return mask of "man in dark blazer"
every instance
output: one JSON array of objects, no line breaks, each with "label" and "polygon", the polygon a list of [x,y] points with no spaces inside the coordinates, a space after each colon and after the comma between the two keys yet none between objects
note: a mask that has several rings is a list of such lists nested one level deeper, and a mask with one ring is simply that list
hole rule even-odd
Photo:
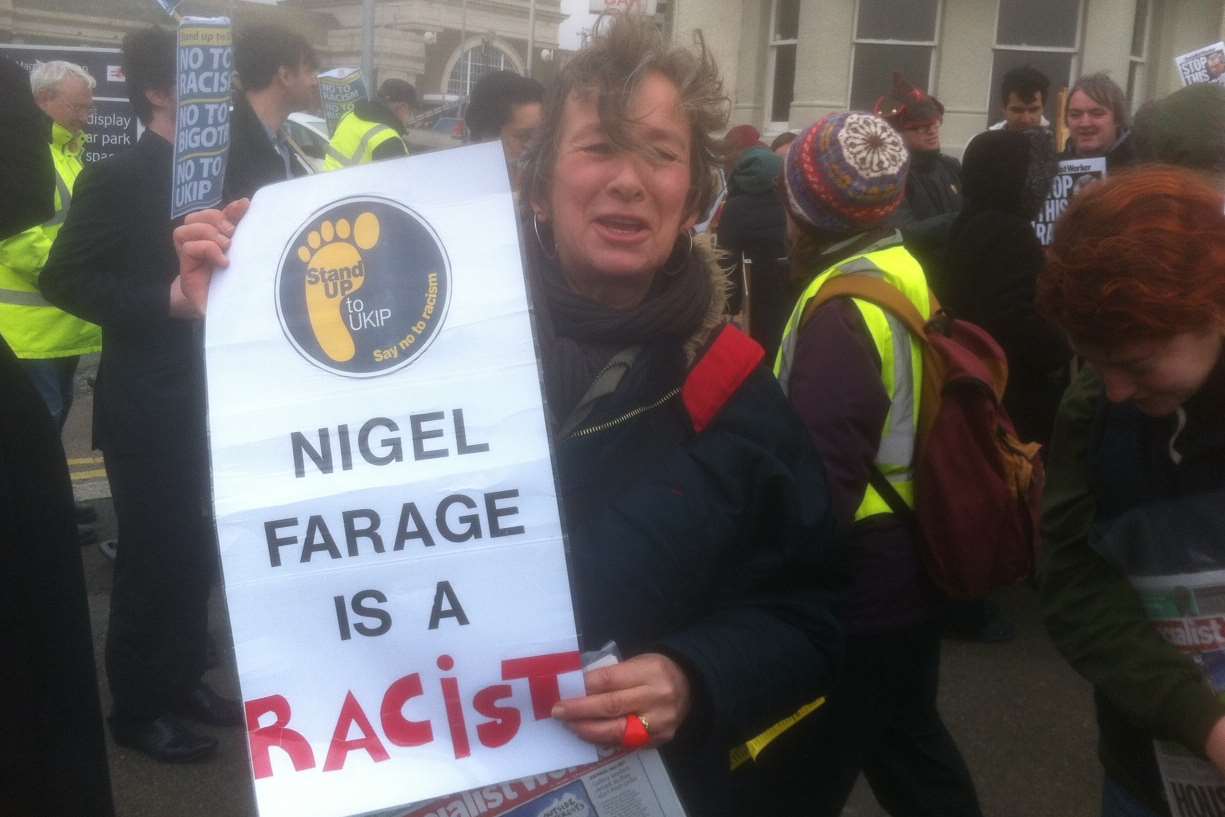
[{"label": "man in dark blazer", "polygon": [[106,659],[113,701],[111,724],[114,741],[170,763],[193,760],[215,752],[217,740],[189,729],[178,716],[217,726],[241,724],[238,703],[224,699],[203,684],[207,631],[207,597],[217,561],[207,514],[207,465],[202,364],[197,325],[176,281],[177,266],[170,215],[174,129],[175,35],[153,27],[126,36],[123,61],[130,101],[147,130],[133,149],[86,169],[78,180],[73,203],[40,279],[44,296],[58,307],[102,326],[104,341],[95,397],[94,430],[96,445],[104,451],[122,542],[115,564]]},{"label": "man in dark blazer", "polygon": [[318,59],[311,45],[300,35],[276,25],[256,25],[240,31],[235,42],[235,64],[241,89],[235,89],[231,122],[231,143],[223,195],[226,202],[252,197],[262,186],[302,174],[302,169],[290,153],[283,126],[290,113],[316,108],[318,98]]}]

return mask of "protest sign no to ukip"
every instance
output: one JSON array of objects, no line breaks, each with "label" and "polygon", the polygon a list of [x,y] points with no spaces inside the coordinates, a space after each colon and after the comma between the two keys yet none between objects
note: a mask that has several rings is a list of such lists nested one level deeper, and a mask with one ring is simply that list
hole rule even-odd
[{"label": "protest sign no to ukip", "polygon": [[176,91],[177,105],[171,217],[176,218],[192,211],[215,206],[221,202],[230,136],[230,99],[233,62],[231,29],[228,18],[185,18],[178,30]]}]

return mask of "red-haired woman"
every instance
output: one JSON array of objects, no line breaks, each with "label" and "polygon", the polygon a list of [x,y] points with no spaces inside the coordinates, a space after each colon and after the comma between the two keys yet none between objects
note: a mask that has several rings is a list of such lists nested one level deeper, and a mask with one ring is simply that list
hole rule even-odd
[{"label": "red-haired woman", "polygon": [[1095,687],[1100,738],[1098,751],[1107,775],[1102,807],[1105,817],[1217,812],[1225,778],[1225,638],[1225,199],[1195,174],[1170,167],[1154,166],[1120,174],[1078,198],[1059,222],[1047,267],[1039,279],[1039,304],[1065,329],[1087,366],[1063,398],[1052,444],[1043,517],[1042,603],[1047,627],[1062,653]]}]

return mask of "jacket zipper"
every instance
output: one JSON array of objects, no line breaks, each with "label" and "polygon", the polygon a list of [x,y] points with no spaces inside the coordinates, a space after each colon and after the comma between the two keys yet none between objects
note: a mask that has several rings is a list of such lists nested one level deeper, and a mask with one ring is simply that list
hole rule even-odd
[{"label": "jacket zipper", "polygon": [[566,439],[576,439],[605,431],[622,424],[639,416],[662,406],[680,393],[682,388],[678,387],[668,392],[656,401],[647,405],[637,407],[615,418],[596,425],[574,431]]}]

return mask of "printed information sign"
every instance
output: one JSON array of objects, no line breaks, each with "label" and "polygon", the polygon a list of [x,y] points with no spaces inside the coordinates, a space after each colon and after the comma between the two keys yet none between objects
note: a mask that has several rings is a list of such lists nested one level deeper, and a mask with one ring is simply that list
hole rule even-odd
[{"label": "printed information sign", "polygon": [[1218,42],[1175,58],[1179,76],[1183,86],[1210,83],[1225,84],[1225,42]]},{"label": "printed information sign", "polygon": [[171,218],[177,218],[190,212],[215,206],[221,202],[230,138],[231,75],[233,66],[232,35],[229,18],[201,18],[185,17],[178,29],[177,57],[177,107]]},{"label": "printed information sign", "polygon": [[[364,813],[593,762],[597,753],[549,716],[556,699],[583,695],[580,658],[541,389],[511,195],[499,144],[490,143],[292,180],[260,189],[232,242],[229,268],[212,283],[206,327],[209,432],[216,521],[260,817],[334,817]],[[481,224],[481,241],[472,241],[472,224]]]},{"label": "printed information sign", "polygon": [[28,71],[37,63],[61,60],[78,65],[93,77],[96,83],[93,93],[94,109],[90,114],[85,131],[86,146],[81,158],[85,164],[94,163],[129,148],[136,143],[141,129],[128,100],[119,49],[71,46],[29,45],[0,44],[0,55],[9,57]]},{"label": "printed information sign", "polygon": [[333,69],[319,74],[319,87],[324,119],[326,120],[329,133],[333,133],[342,118],[353,109],[356,101],[367,98],[365,86],[359,69],[350,67]]},{"label": "printed information sign", "polygon": [[1058,171],[1052,184],[1050,192],[1034,224],[1034,228],[1042,245],[1049,246],[1053,241],[1056,222],[1076,195],[1093,183],[1105,178],[1107,170],[1105,157],[1066,160],[1058,162]]},{"label": "printed information sign", "polygon": [[[1192,659],[1203,672],[1204,681],[1221,699],[1225,701],[1225,571],[1206,571],[1201,573],[1165,576],[1131,578],[1158,633],[1168,642]],[[1155,753],[1165,786],[1167,800],[1174,817],[1196,817],[1217,813],[1225,800],[1225,779],[1211,763],[1194,754],[1177,742],[1157,740],[1155,744]]]}]

